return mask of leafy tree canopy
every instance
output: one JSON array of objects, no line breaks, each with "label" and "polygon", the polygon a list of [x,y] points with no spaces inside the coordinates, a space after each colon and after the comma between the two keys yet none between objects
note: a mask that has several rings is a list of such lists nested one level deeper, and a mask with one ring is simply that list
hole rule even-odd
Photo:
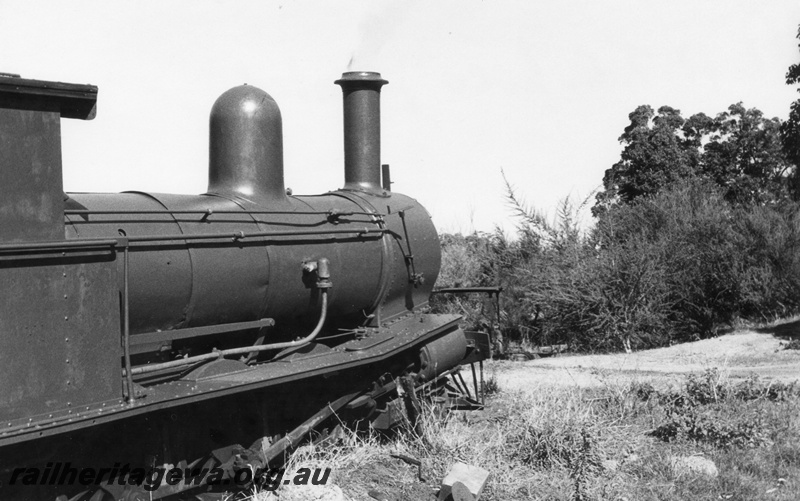
[{"label": "leafy tree canopy", "polygon": [[693,148],[686,148],[681,130],[685,122],[679,111],[667,106],[659,108],[657,116],[649,105],[642,105],[629,114],[630,123],[618,140],[625,145],[620,161],[606,171],[603,182],[605,191],[599,193],[594,211],[615,202],[629,203],[639,197],[656,194],[661,188],[674,183],[678,179],[693,175],[697,161]]},{"label": "leafy tree canopy", "polygon": [[[797,100],[790,105],[790,112],[788,120],[781,125],[781,137],[783,144],[783,148],[788,158],[795,166],[800,165],[800,100]],[[789,68],[786,75],[786,85],[800,85],[800,64],[792,64]],[[797,39],[800,40],[800,25],[798,28]],[[800,43],[798,47],[800,50]]]},{"label": "leafy tree canopy", "polygon": [[768,119],[756,108],[747,109],[740,102],[712,118],[700,112],[684,120],[679,111],[666,105],[659,108],[656,114],[650,106],[641,105],[629,115],[630,122],[619,139],[624,146],[620,161],[606,171],[603,182],[603,190],[598,195],[592,214],[599,216],[615,204],[629,204],[638,198],[655,195],[665,188],[672,186],[679,180],[700,177],[713,181],[723,189],[725,199],[737,205],[761,205],[778,202],[789,197],[789,186],[794,176],[795,168],[783,149],[781,121],[776,118]]}]

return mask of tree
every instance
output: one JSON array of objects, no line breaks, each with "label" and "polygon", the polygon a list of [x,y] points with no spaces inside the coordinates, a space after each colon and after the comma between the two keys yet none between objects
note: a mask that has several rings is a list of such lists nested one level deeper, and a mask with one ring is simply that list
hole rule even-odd
[{"label": "tree", "polygon": [[[785,153],[781,138],[782,124],[778,118],[766,119],[761,111],[755,108],[747,109],[740,102],[712,118],[700,112],[684,120],[677,109],[666,106],[659,108],[657,117],[650,106],[640,106],[629,115],[631,122],[619,139],[625,145],[619,161],[606,171],[604,178],[604,191],[598,194],[592,214],[599,216],[613,206],[620,204],[627,205],[639,198],[653,196],[680,180],[701,177],[709,180],[721,187],[725,199],[735,205],[761,205],[779,202],[788,198],[796,169]],[[800,117],[800,103],[797,110]]]},{"label": "tree", "polygon": [[591,211],[597,216],[615,203],[629,204],[639,197],[654,195],[664,187],[673,184],[676,180],[694,176],[697,163],[697,150],[683,136],[681,129],[685,123],[678,110],[667,106],[659,108],[657,117],[649,105],[641,105],[629,115],[630,123],[618,140],[625,146],[619,161],[606,171],[603,182],[605,190],[597,194],[597,202]]},{"label": "tree", "polygon": [[[788,159],[795,167],[800,166],[800,100],[796,100],[790,106],[790,112],[788,120],[781,125],[780,129],[783,149]],[[786,76],[786,85],[796,85],[800,84],[800,64],[792,64],[788,69]],[[798,190],[797,178],[792,186],[796,194]],[[800,25],[796,37],[800,41]],[[800,43],[798,47],[800,50]]]},{"label": "tree", "polygon": [[740,102],[729,107],[727,112],[720,113],[706,128],[705,146],[701,146],[701,173],[724,189],[724,198],[735,205],[761,205],[778,202],[789,198],[789,183],[795,171],[794,167],[783,150],[780,131],[782,122],[776,118],[766,119],[761,111],[755,108],[747,109]]}]

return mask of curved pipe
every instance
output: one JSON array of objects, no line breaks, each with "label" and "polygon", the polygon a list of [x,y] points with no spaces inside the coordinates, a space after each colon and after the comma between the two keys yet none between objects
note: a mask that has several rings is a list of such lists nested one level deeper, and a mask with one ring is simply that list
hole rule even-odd
[{"label": "curved pipe", "polygon": [[[216,360],[227,356],[245,354],[264,351],[297,347],[307,344],[313,341],[321,331],[327,316],[328,301],[326,288],[319,289],[322,293],[321,300],[321,308],[319,320],[312,332],[305,337],[296,341],[276,343],[258,346],[252,346],[222,350],[215,350],[208,354],[194,356],[157,364],[152,364],[131,369],[131,375],[137,375],[172,368],[194,363],[212,360]],[[127,371],[123,368],[123,376],[127,376]]]},{"label": "curved pipe", "polygon": [[322,296],[322,300],[320,316],[317,324],[313,331],[305,337],[296,341],[276,343],[265,345],[236,348],[219,351],[223,356],[230,355],[246,354],[254,352],[269,351],[269,350],[291,348],[305,345],[313,341],[321,331],[327,316],[327,289],[321,289]]}]

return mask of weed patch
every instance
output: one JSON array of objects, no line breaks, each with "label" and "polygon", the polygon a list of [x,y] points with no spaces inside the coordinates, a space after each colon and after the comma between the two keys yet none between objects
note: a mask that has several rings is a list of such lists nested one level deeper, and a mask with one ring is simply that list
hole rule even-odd
[{"label": "weed patch", "polygon": [[764,407],[751,402],[784,402],[798,394],[794,384],[774,383],[764,384],[754,375],[742,382],[734,384],[724,380],[717,369],[710,369],[699,375],[689,374],[681,390],[661,393],[650,387],[637,388],[636,397],[646,400],[656,399],[664,411],[664,422],[651,431],[650,435],[667,442],[684,438],[694,442],[710,445],[717,448],[752,448],[761,446],[770,442]]},{"label": "weed patch", "polygon": [[800,339],[793,339],[784,344],[782,349],[787,350],[800,350]]},{"label": "weed patch", "polygon": [[[336,441],[302,447],[293,455],[291,467],[332,467],[330,483],[340,488],[348,500],[370,500],[369,491],[379,491],[396,500],[433,501],[442,478],[455,461],[486,468],[492,474],[481,496],[482,501],[537,500],[644,500],[681,501],[685,499],[792,500],[800,489],[800,394],[793,385],[761,381],[756,377],[734,382],[717,370],[687,376],[678,386],[670,387],[653,380],[643,381],[606,377],[602,386],[588,389],[543,386],[535,392],[519,393],[501,388],[487,399],[487,410],[471,413],[447,412],[423,406],[419,433],[410,431],[388,438],[371,433],[343,432]],[[719,475],[711,476],[677,470],[677,461],[697,455],[714,463]],[[396,459],[400,454],[420,461],[422,480],[417,467]],[[288,489],[280,498],[294,499]]]}]

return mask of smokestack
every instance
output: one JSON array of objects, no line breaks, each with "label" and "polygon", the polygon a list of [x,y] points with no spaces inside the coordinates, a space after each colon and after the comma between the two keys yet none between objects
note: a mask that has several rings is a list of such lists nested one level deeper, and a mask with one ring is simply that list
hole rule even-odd
[{"label": "smokestack", "polygon": [[251,201],[286,200],[283,169],[282,121],[278,105],[270,95],[256,87],[244,85],[230,89],[219,97],[212,108],[210,116],[209,181],[208,193],[240,197]]},{"label": "smokestack", "polygon": [[345,189],[378,193],[382,193],[381,182],[380,135],[380,88],[387,83],[377,72],[346,72],[334,83],[342,86],[344,110]]}]

